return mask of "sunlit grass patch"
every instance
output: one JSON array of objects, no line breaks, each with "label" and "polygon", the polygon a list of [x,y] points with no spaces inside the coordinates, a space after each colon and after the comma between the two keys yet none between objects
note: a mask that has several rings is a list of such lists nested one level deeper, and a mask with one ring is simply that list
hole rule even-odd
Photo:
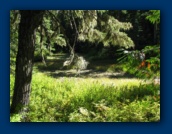
[{"label": "sunlit grass patch", "polygon": [[[155,86],[152,84],[147,85],[142,81],[138,79],[111,79],[103,77],[99,78],[91,78],[69,77],[60,77],[54,78],[43,73],[34,73],[32,81],[32,90],[29,107],[28,105],[29,111],[27,117],[25,121],[32,122],[74,122],[72,121],[81,122],[79,121],[88,122],[97,122],[101,121],[103,122],[140,121],[156,121],[160,120],[160,100],[158,92],[159,90],[159,85]],[[11,76],[10,90],[12,94],[14,76]],[[19,116],[12,116],[11,121],[18,120]]]}]

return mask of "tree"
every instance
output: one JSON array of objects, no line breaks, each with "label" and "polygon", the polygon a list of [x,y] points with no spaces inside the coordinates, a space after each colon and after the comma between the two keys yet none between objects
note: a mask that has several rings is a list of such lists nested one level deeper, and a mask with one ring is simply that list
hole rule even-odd
[{"label": "tree", "polygon": [[16,60],[15,80],[14,88],[14,92],[11,106],[10,113],[18,113],[23,111],[23,107],[28,105],[31,90],[31,86],[32,72],[34,54],[35,42],[35,31],[37,27],[41,24],[44,12],[45,11],[33,10],[21,10],[20,13],[21,17],[19,25],[18,36],[18,50]]},{"label": "tree", "polygon": [[160,42],[160,36],[159,38],[160,34],[160,28],[159,30],[160,24],[160,10],[150,10],[149,13],[146,18],[147,19],[153,24],[154,24],[154,44],[159,44]]},{"label": "tree", "polygon": [[[137,50],[141,50],[142,49],[147,45],[153,45],[157,44],[157,43],[159,36],[160,33],[159,24],[157,25],[150,22],[155,22],[157,18],[157,22],[160,22],[160,20],[158,16],[159,12],[158,10],[118,10],[112,11],[114,10],[110,11],[110,15],[114,16],[115,18],[121,22],[129,22],[131,23],[133,27],[131,30],[125,32],[127,33],[129,37],[131,37],[135,45],[135,49]],[[151,19],[151,21],[148,20]],[[148,19],[145,19],[146,18]]]},{"label": "tree", "polygon": [[[35,46],[35,43],[40,44],[41,50],[44,44],[48,43],[50,44],[56,42],[61,45],[66,45],[69,47],[70,53],[74,55],[74,51],[77,41],[86,41],[100,43],[104,44],[104,46],[113,45],[117,45],[123,47],[133,47],[134,45],[133,41],[128,36],[124,31],[132,28],[131,23],[125,22],[121,22],[119,21],[109,14],[109,11],[103,10],[70,10],[50,11],[44,12],[46,11],[34,11],[33,10],[27,11],[20,11],[20,16],[21,14],[18,33],[18,49],[16,61],[15,80],[13,97],[10,112],[13,113],[23,112],[23,107],[29,105],[29,100],[31,89],[31,85],[33,62]],[[42,50],[41,51],[41,55],[43,55]],[[73,60],[73,56],[72,58],[71,62]]]},{"label": "tree", "polygon": [[[60,25],[60,34],[64,35],[67,45],[71,54],[72,55],[75,55],[75,47],[76,45],[79,41],[99,44],[100,43],[104,45],[105,46],[110,46],[110,45],[123,47],[127,48],[132,47],[134,47],[134,44],[130,37],[125,33],[125,31],[131,29],[132,27],[131,23],[125,22],[121,22],[119,21],[109,14],[109,11],[105,10],[63,10],[58,12],[56,15],[54,13],[55,19],[56,17]],[[74,58],[74,56],[71,56],[71,63],[70,61],[71,64]]]}]

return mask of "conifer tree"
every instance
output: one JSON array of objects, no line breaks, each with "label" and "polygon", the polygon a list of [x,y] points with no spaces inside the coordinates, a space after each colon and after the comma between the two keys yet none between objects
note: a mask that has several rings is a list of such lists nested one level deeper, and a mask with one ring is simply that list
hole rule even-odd
[{"label": "conifer tree", "polygon": [[35,31],[37,27],[41,24],[43,16],[44,11],[25,10],[21,10],[20,12],[21,16],[20,23],[19,22],[18,41],[18,49],[16,61],[15,80],[13,97],[11,106],[10,111],[10,113],[16,113],[23,112],[24,108],[25,105],[26,107],[29,103],[29,101],[31,89],[32,70],[33,66],[34,50],[35,44]]},{"label": "conifer tree", "polygon": [[[72,63],[75,53],[75,46],[78,41],[86,41],[93,42],[102,43],[106,46],[111,45],[116,45],[127,48],[135,46],[130,37],[124,31],[132,28],[131,23],[127,22],[121,22],[109,14],[109,11],[105,10],[62,10],[56,11],[52,10],[48,11],[42,11],[26,10],[24,11],[20,11],[20,17],[18,17],[18,13],[14,14],[10,17],[12,18],[11,25],[12,26],[16,20],[19,20],[19,28],[15,27],[18,29],[18,36],[17,34],[18,42],[18,49],[16,61],[15,80],[14,91],[10,113],[17,113],[23,110],[23,107],[29,105],[29,100],[31,88],[32,71],[33,65],[34,56],[34,52],[36,44],[40,44],[40,48],[43,49],[43,44],[47,43],[49,48],[51,47],[51,44],[56,43],[60,45],[68,45],[71,55],[71,61]],[[13,33],[10,39],[13,39],[14,35]]]}]

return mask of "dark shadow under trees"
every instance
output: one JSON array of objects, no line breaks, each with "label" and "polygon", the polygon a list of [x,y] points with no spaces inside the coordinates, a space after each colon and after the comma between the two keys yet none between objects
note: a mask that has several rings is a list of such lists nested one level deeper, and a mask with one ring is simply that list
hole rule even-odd
[{"label": "dark shadow under trees", "polygon": [[36,62],[35,64],[35,68],[36,68],[40,71],[45,73],[55,78],[62,77],[72,77],[89,78],[99,78],[103,77],[110,78],[134,78],[134,76],[130,74],[123,72],[121,68],[119,66],[117,62],[116,64],[114,60],[102,60],[90,61],[90,62],[87,69],[86,70],[82,70],[80,75],[77,75],[77,73],[76,69],[72,68],[63,67],[63,62],[64,62],[67,55],[63,54],[59,54],[57,55],[51,56],[51,58],[48,58],[46,62],[47,66],[46,66],[41,62]]}]

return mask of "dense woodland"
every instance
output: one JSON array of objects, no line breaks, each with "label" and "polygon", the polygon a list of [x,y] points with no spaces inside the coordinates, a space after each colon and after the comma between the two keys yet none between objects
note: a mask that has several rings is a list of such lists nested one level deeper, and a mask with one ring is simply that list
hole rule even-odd
[{"label": "dense woodland", "polygon": [[160,121],[160,10],[11,10],[10,13],[10,121],[13,122],[155,122]]}]

